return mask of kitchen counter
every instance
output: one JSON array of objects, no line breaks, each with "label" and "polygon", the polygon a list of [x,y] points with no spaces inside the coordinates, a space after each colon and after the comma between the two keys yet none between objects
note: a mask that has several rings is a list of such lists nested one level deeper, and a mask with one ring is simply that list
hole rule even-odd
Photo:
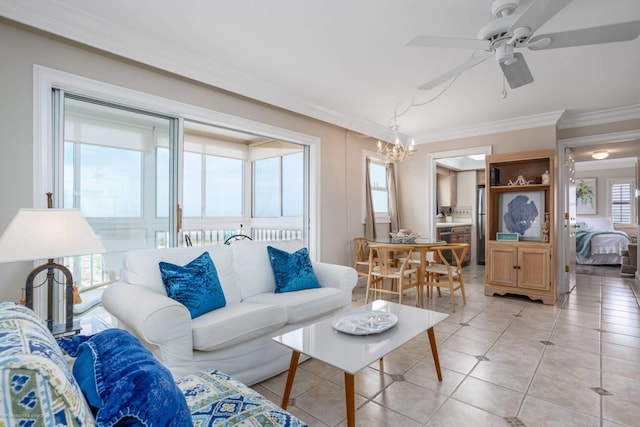
[{"label": "kitchen counter", "polygon": [[[436,237],[438,240],[442,240],[448,243],[454,243],[452,244],[461,243],[471,245],[471,237],[472,223],[470,219],[465,221],[466,218],[460,218],[460,221],[447,223],[436,223]],[[471,250],[468,250],[463,261],[463,265],[468,265],[471,258]]]},{"label": "kitchen counter", "polygon": [[450,227],[457,226],[469,226],[473,225],[470,219],[469,221],[450,222],[446,222],[436,223],[436,228]]}]

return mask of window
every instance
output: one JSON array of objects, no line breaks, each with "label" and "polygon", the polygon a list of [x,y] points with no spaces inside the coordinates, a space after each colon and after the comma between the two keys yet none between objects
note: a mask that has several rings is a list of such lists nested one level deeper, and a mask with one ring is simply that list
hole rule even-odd
[{"label": "window", "polygon": [[608,180],[609,188],[609,203],[612,219],[613,224],[631,224],[634,217],[632,192],[635,188],[635,181],[628,179],[617,179],[615,180]]},{"label": "window", "polygon": [[184,152],[183,159],[184,164],[183,169],[183,216],[187,218],[242,217],[243,213],[242,201],[243,189],[243,161],[239,159],[233,159],[207,154]]},{"label": "window", "polygon": [[168,217],[170,194],[168,180],[170,167],[169,136],[172,123],[175,119],[57,91],[54,91],[56,99],[62,98],[62,102],[54,104],[60,109],[55,116],[62,119],[54,124],[63,128],[62,139],[55,138],[54,149],[56,156],[63,159],[63,164],[54,170],[58,180],[56,187],[62,199],[58,206],[80,209],[107,249],[105,254],[70,257],[65,259],[80,289],[117,280],[123,255],[127,250],[145,248],[154,243],[153,236],[160,231],[167,233],[170,228]]},{"label": "window", "polygon": [[280,203],[281,192],[280,179],[280,157],[265,159],[255,161],[253,169],[254,193],[254,217],[260,218],[281,216]]},{"label": "window", "polygon": [[384,163],[376,162],[372,159],[370,159],[369,168],[370,180],[373,206],[376,216],[389,216],[389,199],[388,176],[387,171],[388,165]]},{"label": "window", "polygon": [[253,215],[257,218],[298,217],[303,216],[304,181],[303,170],[304,172],[303,154],[301,147],[296,147],[296,153],[270,158],[255,160],[253,164],[254,208]]},{"label": "window", "polygon": [[241,217],[243,214],[243,161],[238,159],[234,159],[208,155],[205,157],[206,179],[205,183],[206,189],[206,206],[205,215],[208,217]]}]

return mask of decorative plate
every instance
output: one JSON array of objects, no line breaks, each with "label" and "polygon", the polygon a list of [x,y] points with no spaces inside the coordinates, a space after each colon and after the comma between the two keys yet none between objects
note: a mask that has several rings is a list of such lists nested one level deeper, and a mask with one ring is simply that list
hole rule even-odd
[{"label": "decorative plate", "polygon": [[390,234],[392,241],[392,242],[399,243],[414,243],[416,239],[417,238],[421,236],[421,233],[413,233],[407,234],[395,233],[391,232]]},{"label": "decorative plate", "polygon": [[332,323],[333,328],[341,332],[353,335],[366,335],[377,334],[387,330],[394,326],[397,322],[398,318],[395,314],[383,311],[367,311],[352,313],[341,318],[334,320]]}]

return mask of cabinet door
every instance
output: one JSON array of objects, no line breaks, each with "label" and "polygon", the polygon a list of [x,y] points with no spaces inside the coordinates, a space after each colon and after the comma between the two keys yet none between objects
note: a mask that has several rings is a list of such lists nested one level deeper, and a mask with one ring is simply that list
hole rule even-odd
[{"label": "cabinet door", "polygon": [[[465,228],[465,232],[462,237],[461,243],[465,243],[471,245],[471,231],[471,226],[466,226]],[[470,262],[471,258],[471,246],[470,246],[465,256],[464,262],[467,264]]]},{"label": "cabinet door", "polygon": [[550,290],[550,284],[549,270],[550,250],[545,248],[520,247],[518,253],[518,287],[540,290]]},{"label": "cabinet door", "polygon": [[492,284],[497,285],[516,286],[517,282],[517,270],[516,266],[517,256],[517,249],[514,245],[502,244],[489,244],[488,249],[486,263],[487,281]]}]

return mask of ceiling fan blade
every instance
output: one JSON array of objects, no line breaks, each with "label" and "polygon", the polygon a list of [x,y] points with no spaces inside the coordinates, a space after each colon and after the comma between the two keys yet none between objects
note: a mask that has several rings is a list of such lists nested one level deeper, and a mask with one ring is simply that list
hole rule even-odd
[{"label": "ceiling fan blade", "polygon": [[534,80],[532,75],[527,65],[523,55],[520,53],[514,53],[514,57],[517,61],[509,65],[507,65],[501,62],[500,66],[511,89],[515,89],[533,82]]},{"label": "ceiling fan blade", "polygon": [[513,29],[521,27],[525,27],[529,28],[529,34],[534,33],[538,28],[549,20],[554,16],[562,9],[569,4],[573,0],[534,0],[530,5],[515,22],[511,27]]},{"label": "ceiling fan blade", "polygon": [[475,56],[473,57],[463,64],[451,70],[428,82],[422,85],[417,89],[421,90],[429,90],[448,80],[469,69],[479,64],[487,59],[491,55],[483,55],[481,56]]},{"label": "ceiling fan blade", "polygon": [[[614,24],[562,32],[545,34],[533,37],[525,46],[532,50],[540,50],[608,43],[635,40],[640,34],[640,20]],[[535,43],[545,39],[551,40],[548,44],[542,43],[535,47]],[[526,46],[531,42],[532,46]]]},{"label": "ceiling fan blade", "polygon": [[442,48],[460,48],[478,50],[487,50],[489,46],[488,42],[485,40],[462,38],[419,35],[418,35],[405,44],[408,46],[435,47]]}]

